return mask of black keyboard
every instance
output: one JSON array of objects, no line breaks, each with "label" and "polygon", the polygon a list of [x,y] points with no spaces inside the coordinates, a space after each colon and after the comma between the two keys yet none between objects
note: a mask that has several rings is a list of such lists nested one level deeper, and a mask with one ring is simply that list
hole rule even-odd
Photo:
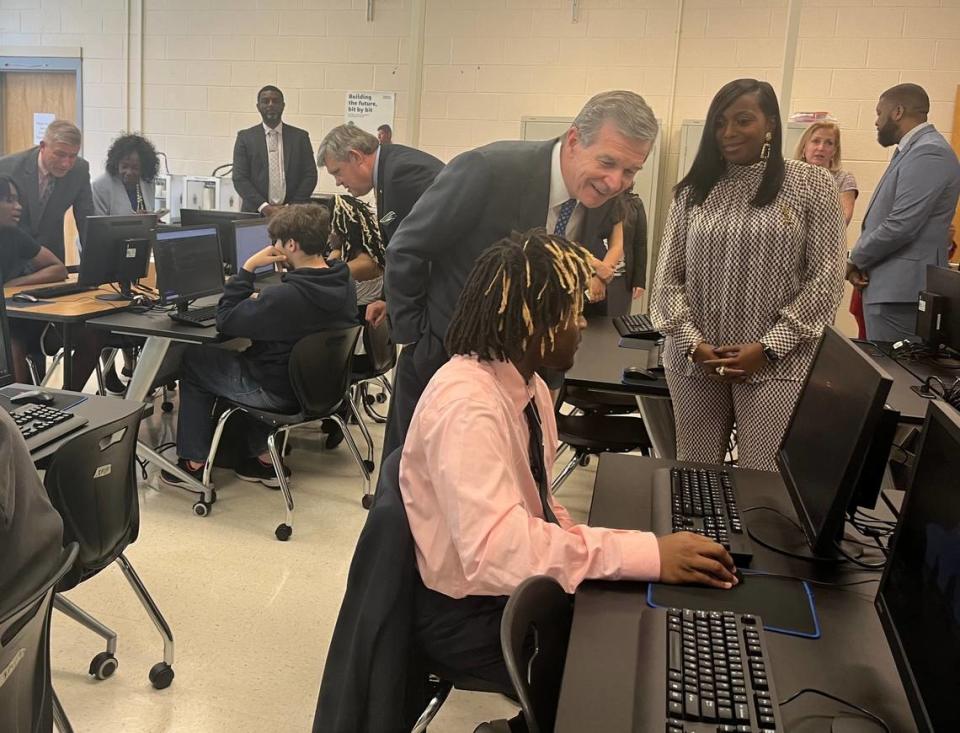
[{"label": "black keyboard", "polygon": [[[674,467],[657,471],[654,480],[653,517],[654,533],[689,531],[708,537],[723,545],[730,553],[738,566],[749,566],[753,555],[752,544],[745,533],[741,516],[737,504],[736,492],[733,479],[727,471],[692,467]],[[669,508],[664,507],[668,496]]]},{"label": "black keyboard", "polygon": [[28,449],[32,451],[82,427],[88,423],[87,418],[79,417],[71,413],[62,411],[51,407],[35,404],[29,404],[13,409],[9,413],[26,441]]},{"label": "black keyboard", "polygon": [[170,311],[169,317],[176,322],[186,325],[201,327],[211,327],[215,325],[216,319],[217,305],[213,305],[182,312]]},{"label": "black keyboard", "polygon": [[52,298],[86,292],[98,289],[96,287],[86,286],[75,283],[67,283],[67,284],[44,287],[21,291],[22,293],[33,296],[39,299]]},{"label": "black keyboard", "polygon": [[[712,612],[683,609],[649,609],[644,611],[641,622],[641,660],[637,694],[639,719],[635,730],[675,733],[775,733],[784,731],[779,712],[764,631],[759,616],[730,612]],[[656,658],[662,653],[666,659],[666,674],[657,670]],[[666,683],[662,696],[654,694],[662,680]]]},{"label": "black keyboard", "polygon": [[632,314],[634,315],[617,316],[612,319],[615,327],[622,338],[626,337],[650,339],[655,339],[659,338],[661,334],[655,329],[648,314]]}]

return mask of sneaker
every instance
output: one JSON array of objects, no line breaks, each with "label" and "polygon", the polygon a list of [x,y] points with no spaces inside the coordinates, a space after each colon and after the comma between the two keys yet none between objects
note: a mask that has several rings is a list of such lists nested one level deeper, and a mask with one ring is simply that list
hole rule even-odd
[{"label": "sneaker", "polygon": [[339,424],[335,421],[331,419],[324,419],[321,424],[323,430],[326,435],[326,439],[324,445],[325,449],[332,450],[339,446],[344,441],[344,434]]},{"label": "sneaker", "polygon": [[[243,460],[235,469],[235,475],[242,480],[250,482],[258,482],[271,489],[280,489],[280,483],[272,464],[264,464],[256,457],[250,457]],[[286,465],[283,465],[284,474],[287,480],[291,479],[292,473]]]},{"label": "sneaker", "polygon": [[[177,463],[177,467],[191,476],[197,481],[202,483],[204,467],[200,466],[199,468],[193,469],[189,467],[185,459],[178,458]],[[175,486],[185,486],[188,484],[177,476],[165,470],[161,470],[160,477],[166,483]]]}]

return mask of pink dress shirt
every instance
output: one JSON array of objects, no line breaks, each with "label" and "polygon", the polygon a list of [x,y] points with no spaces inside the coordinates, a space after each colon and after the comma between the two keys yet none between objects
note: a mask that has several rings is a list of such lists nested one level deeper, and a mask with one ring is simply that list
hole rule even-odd
[{"label": "pink dress shirt", "polygon": [[558,443],[556,422],[548,388],[538,375],[527,385],[513,363],[482,361],[474,357],[455,356],[434,375],[419,401],[405,441],[400,467],[400,486],[416,549],[419,570],[425,586],[455,599],[471,595],[509,595],[525,578],[542,573],[553,577],[571,594],[584,579],[658,580],[660,571],[658,542],[652,533],[591,527],[574,523],[563,506],[549,498],[560,525],[546,522],[528,458],[529,433],[523,410],[533,395],[543,422],[546,470],[551,475]]}]

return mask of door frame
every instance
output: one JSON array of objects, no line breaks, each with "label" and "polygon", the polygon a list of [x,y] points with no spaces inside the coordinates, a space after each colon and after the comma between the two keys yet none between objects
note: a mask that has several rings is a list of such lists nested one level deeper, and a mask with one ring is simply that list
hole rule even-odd
[{"label": "door frame", "polygon": [[[19,55],[4,55],[0,48],[0,74],[7,72],[26,72],[30,73],[69,72],[74,73],[76,84],[76,123],[79,129],[83,130],[83,95],[82,72],[82,58],[79,52],[72,56]],[[0,107],[0,149],[3,149],[3,109]]]}]

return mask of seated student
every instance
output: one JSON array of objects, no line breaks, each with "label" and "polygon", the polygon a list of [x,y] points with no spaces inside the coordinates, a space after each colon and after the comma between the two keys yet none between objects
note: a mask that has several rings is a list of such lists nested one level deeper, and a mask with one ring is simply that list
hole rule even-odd
[{"label": "seated student", "polygon": [[[49,249],[40,245],[25,231],[18,228],[22,211],[18,189],[10,176],[0,176],[0,279],[4,286],[42,284],[63,281],[67,276],[67,268]],[[31,380],[25,355],[39,350],[39,341],[45,324],[41,321],[10,319],[12,357],[16,381],[29,384]]]},{"label": "seated student", "polygon": [[[274,244],[251,256],[227,283],[218,307],[217,326],[223,336],[248,338],[254,342],[244,353],[206,346],[191,346],[184,353],[180,375],[180,402],[177,441],[178,466],[200,480],[212,439],[212,411],[218,395],[250,406],[282,412],[296,412],[297,404],[288,376],[288,363],[293,346],[303,337],[320,331],[346,328],[357,324],[356,288],[345,263],[336,261],[329,263],[322,256],[329,234],[329,216],[324,206],[312,205],[290,205],[277,212],[270,221],[269,232]],[[258,422],[250,421],[248,437],[251,458],[235,468],[238,477],[274,488],[280,487],[265,447],[268,428]],[[282,277],[282,283],[254,291],[254,272],[258,267],[279,262],[289,270]],[[181,480],[164,471],[161,477],[169,483],[179,484]]]},{"label": "seated student", "polygon": [[352,196],[336,194],[333,198],[333,206],[329,247],[331,259],[341,259],[346,263],[357,285],[357,300],[361,319],[365,320],[366,305],[382,297],[385,256],[384,244],[377,220],[366,203]]},{"label": "seated student", "polygon": [[400,466],[400,487],[416,548],[417,563],[423,583],[416,598],[415,629],[417,644],[428,657],[456,671],[510,688],[499,638],[500,620],[508,596],[525,578],[542,573],[557,579],[569,594],[587,579],[654,580],[667,583],[698,583],[726,589],[736,584],[734,561],[720,544],[685,531],[658,538],[649,532],[616,530],[576,524],[550,493],[549,482],[559,440],[550,392],[535,370],[544,367],[566,371],[572,366],[583,327],[584,295],[592,274],[587,250],[539,229],[498,242],[480,255],[462,291],[446,337],[450,361],[434,374],[418,403],[403,448]]}]

